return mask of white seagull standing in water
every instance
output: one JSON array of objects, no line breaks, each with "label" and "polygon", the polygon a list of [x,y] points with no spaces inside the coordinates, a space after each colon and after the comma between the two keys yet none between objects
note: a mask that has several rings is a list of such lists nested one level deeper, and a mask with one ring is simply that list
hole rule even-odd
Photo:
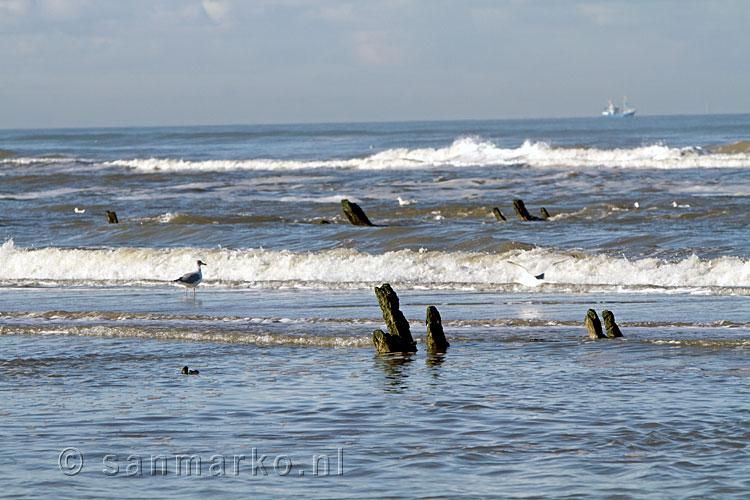
[{"label": "white seagull standing in water", "polygon": [[208,265],[200,260],[196,260],[198,270],[195,272],[190,272],[185,274],[179,278],[173,281],[185,287],[185,294],[187,299],[187,288],[193,288],[194,292],[194,299],[196,291],[195,290],[197,286],[202,280],[202,275],[201,266]]}]

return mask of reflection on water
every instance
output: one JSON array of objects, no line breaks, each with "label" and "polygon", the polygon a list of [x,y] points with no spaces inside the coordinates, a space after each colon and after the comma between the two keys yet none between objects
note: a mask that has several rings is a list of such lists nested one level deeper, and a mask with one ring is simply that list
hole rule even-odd
[{"label": "reflection on water", "polygon": [[383,387],[385,391],[392,392],[401,392],[407,389],[408,385],[406,381],[409,375],[409,365],[414,361],[415,353],[385,353],[383,354],[376,354],[374,358],[374,364],[383,374]]},{"label": "reflection on water", "polygon": [[[5,394],[0,432],[5,438],[0,464],[9,473],[3,494],[21,496],[30,488],[54,497],[57,488],[72,488],[72,496],[87,496],[84,487],[108,492],[114,479],[102,474],[102,457],[170,455],[224,456],[233,464],[233,455],[267,455],[268,476],[252,475],[251,463],[241,462],[239,476],[227,476],[219,486],[226,496],[239,496],[250,487],[263,487],[273,497],[291,497],[304,486],[307,498],[332,498],[331,486],[346,484],[346,498],[427,498],[440,491],[443,497],[520,497],[532,492],[542,499],[558,497],[561,491],[582,498],[605,498],[615,489],[625,498],[661,497],[665,484],[677,485],[674,497],[744,498],[750,486],[745,473],[750,419],[747,349],[739,343],[702,345],[650,342],[650,338],[667,336],[662,329],[629,327],[627,342],[588,342],[579,327],[562,327],[557,334],[564,342],[528,342],[526,338],[545,335],[544,326],[530,327],[519,337],[517,325],[477,328],[484,340],[457,339],[446,354],[418,353],[373,355],[373,347],[348,347],[191,342],[143,338],[72,337],[52,335],[0,335],[0,390]],[[190,479],[173,473],[128,483],[133,497],[153,497],[166,490],[186,498],[205,498],[196,474]],[[39,461],[39,456],[57,455],[67,446],[79,448],[86,458],[82,474],[74,480],[62,473],[54,460]],[[328,455],[333,460],[341,447],[345,450],[344,475],[333,481],[312,475],[312,456]],[[688,330],[676,327],[669,335],[750,337],[748,328]],[[280,477],[272,467],[275,456],[289,456],[293,474]],[[183,364],[200,369],[200,376],[187,377],[178,373]],[[455,482],[457,473],[469,480]]]},{"label": "reflection on water", "polygon": [[425,360],[426,366],[436,369],[431,372],[435,378],[438,378],[440,372],[437,368],[444,363],[446,356],[446,352],[434,352],[428,354]]}]

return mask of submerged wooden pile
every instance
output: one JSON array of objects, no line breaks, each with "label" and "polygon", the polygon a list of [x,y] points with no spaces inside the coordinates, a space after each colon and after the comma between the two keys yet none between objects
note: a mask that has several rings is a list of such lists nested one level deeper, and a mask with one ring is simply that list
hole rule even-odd
[{"label": "submerged wooden pile", "polygon": [[494,207],[492,210],[493,214],[498,221],[505,222],[507,219],[497,207]]},{"label": "submerged wooden pile", "polygon": [[623,336],[618,326],[615,321],[614,315],[611,311],[607,310],[602,311],[602,316],[604,320],[604,325],[606,332],[606,336],[602,330],[602,325],[594,309],[588,309],[584,322],[590,339],[595,340],[607,338],[618,338]]},{"label": "submerged wooden pile", "polygon": [[356,203],[351,202],[347,199],[342,199],[341,202],[342,208],[344,213],[351,224],[359,226],[374,226],[365,213]]},{"label": "submerged wooden pile", "polygon": [[514,210],[516,214],[520,221],[524,222],[531,221],[541,221],[549,219],[549,215],[545,208],[542,207],[540,210],[542,214],[542,218],[531,215],[526,208],[524,202],[520,199],[514,199],[513,204]]},{"label": "submerged wooden pile", "polygon": [[[356,203],[352,202],[347,199],[342,199],[341,202],[342,209],[344,214],[352,225],[361,226],[367,226],[371,227],[376,226],[370,220],[361,207]],[[534,216],[529,213],[522,199],[513,199],[513,205],[514,211],[520,221],[524,222],[535,221],[546,221],[550,219],[550,213],[543,207],[540,208],[541,217]],[[492,213],[497,221],[505,222],[508,220],[498,207],[492,207]]]},{"label": "submerged wooden pile", "polygon": [[[543,207],[540,208],[541,217],[534,216],[529,213],[522,199],[513,199],[513,208],[518,218],[521,222],[538,221],[545,221],[549,220],[550,216],[549,212]],[[493,215],[497,221],[504,222],[508,220],[497,207],[493,207],[492,212]]]},{"label": "submerged wooden pile", "polygon": [[435,306],[429,306],[426,312],[427,334],[426,338],[427,350],[431,353],[438,353],[446,351],[450,344],[446,339],[442,325],[441,317],[438,310]]},{"label": "submerged wooden pile", "polygon": [[[386,283],[374,289],[379,303],[388,332],[384,332],[380,329],[373,331],[373,342],[378,353],[392,353],[396,352],[411,353],[417,352],[417,347],[410,331],[410,325],[400,310],[398,297],[390,284]],[[445,352],[449,344],[445,337],[439,312],[436,307],[430,305],[427,309],[427,335],[426,340],[428,353],[434,353]]]},{"label": "submerged wooden pile", "polygon": [[375,293],[377,297],[388,332],[388,334],[379,329],[373,332],[373,341],[379,353],[390,352],[417,352],[416,343],[411,335],[409,323],[399,308],[399,301],[398,297],[390,285],[386,283],[379,287],[375,287]]}]

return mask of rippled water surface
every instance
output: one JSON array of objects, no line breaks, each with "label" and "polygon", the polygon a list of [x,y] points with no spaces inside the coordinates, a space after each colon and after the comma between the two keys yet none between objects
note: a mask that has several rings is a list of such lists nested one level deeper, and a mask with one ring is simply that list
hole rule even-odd
[{"label": "rippled water surface", "polygon": [[[750,210],[750,119],[749,115],[517,121],[0,131],[0,418],[2,496],[9,498],[189,498],[257,496],[263,498],[747,498],[750,436],[750,257],[747,234]],[[416,354],[375,355],[371,335],[385,325],[372,287],[391,282],[419,346]],[[625,338],[591,342],[582,323],[588,309],[613,311]],[[442,355],[425,352],[425,309],[437,306],[451,347]],[[194,297],[171,281],[195,267],[196,258],[208,263]],[[342,198],[361,204],[376,226],[352,226],[341,211]],[[514,216],[512,200],[523,199],[534,216],[545,206],[550,220],[523,223]],[[104,210],[116,210],[120,223],[108,225]],[[497,221],[491,209],[498,208],[508,220]]]},{"label": "rippled water surface", "polygon": [[[402,292],[403,307],[416,338],[423,338],[422,312],[429,299],[437,299],[451,346],[446,354],[426,354],[422,342],[416,354],[376,356],[369,343],[370,332],[381,325],[372,292],[270,291],[200,292],[200,301],[184,300],[179,291],[156,291],[20,289],[3,291],[2,342],[4,465],[6,495],[24,497],[30,491],[64,490],[76,498],[103,497],[127,477],[135,477],[118,496],[235,496],[250,493],[275,497],[299,494],[317,498],[452,498],[459,497],[546,498],[564,495],[597,498],[662,498],[674,488],[677,497],[744,498],[749,485],[745,475],[750,431],[750,370],[747,366],[750,325],[742,320],[748,298],[654,297],[633,296]],[[625,340],[588,341],[579,317],[588,308],[618,310]],[[83,469],[75,476],[78,455],[60,457],[70,447],[83,456]],[[277,306],[294,300],[298,308],[281,317]],[[201,372],[193,376],[179,373],[184,364]],[[712,314],[695,311],[700,304],[717,307]]]}]

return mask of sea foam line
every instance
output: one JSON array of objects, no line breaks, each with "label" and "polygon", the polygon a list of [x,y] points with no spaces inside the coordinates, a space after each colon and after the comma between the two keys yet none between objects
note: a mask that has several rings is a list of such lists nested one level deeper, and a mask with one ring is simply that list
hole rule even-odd
[{"label": "sea foam line", "polygon": [[697,147],[674,148],[659,144],[650,145],[629,149],[612,149],[553,147],[546,143],[527,140],[519,148],[503,148],[488,140],[474,137],[459,137],[448,147],[411,149],[405,148],[394,148],[359,158],[320,160],[292,160],[264,159],[191,161],[179,159],[157,158],[118,160],[104,165],[148,172],[267,170],[337,169],[374,170],[450,167],[500,166],[519,165],[538,168],[617,168],[640,169],[727,168],[750,168],[750,153],[744,151],[735,153],[712,153]]},{"label": "sea foam line", "polygon": [[514,250],[500,254],[481,252],[446,252],[415,250],[403,250],[372,254],[350,249],[335,249],[316,252],[294,252],[286,250],[176,248],[172,249],[126,248],[103,249],[41,248],[19,248],[9,239],[0,248],[0,283],[12,285],[29,282],[46,283],[50,286],[80,284],[99,286],[163,286],[193,267],[196,257],[208,263],[204,276],[205,286],[262,286],[299,288],[310,287],[339,288],[343,287],[368,288],[374,283],[390,282],[413,288],[463,289],[477,287],[484,289],[505,284],[538,284],[526,280],[522,270],[508,261],[523,265],[533,274],[544,272],[546,280],[560,285],[594,290],[598,287],[641,287],[645,293],[660,293],[657,287],[698,291],[712,287],[750,288],[750,261],[728,256],[715,259],[701,259],[694,255],[678,261],[668,261],[652,258],[634,260],[604,255],[566,254],[539,248],[528,250]]}]

